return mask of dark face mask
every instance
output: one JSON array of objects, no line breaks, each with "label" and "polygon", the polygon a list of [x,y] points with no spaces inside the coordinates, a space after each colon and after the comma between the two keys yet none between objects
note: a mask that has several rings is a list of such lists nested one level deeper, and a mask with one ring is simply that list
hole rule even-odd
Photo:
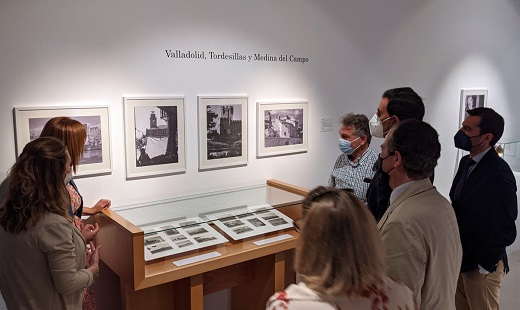
[{"label": "dark face mask", "polygon": [[382,159],[380,153],[376,162],[377,166],[377,170],[381,173],[381,179],[382,183],[388,186],[389,186],[389,173],[396,167],[393,167],[388,171],[387,172],[383,171],[382,164],[384,160],[393,155],[394,154],[389,154],[389,155],[383,158]]},{"label": "dark face mask", "polygon": [[466,151],[469,151],[474,147],[478,146],[484,142],[482,142],[477,145],[473,146],[470,138],[474,138],[482,135],[483,134],[470,137],[466,135],[463,131],[459,130],[454,137],[454,141],[455,147]]}]

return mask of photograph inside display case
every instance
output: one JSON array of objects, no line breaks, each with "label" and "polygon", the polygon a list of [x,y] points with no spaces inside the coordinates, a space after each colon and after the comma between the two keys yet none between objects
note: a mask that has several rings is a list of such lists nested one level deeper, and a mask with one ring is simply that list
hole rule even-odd
[{"label": "photograph inside display case", "polygon": [[196,218],[184,219],[167,223],[163,223],[159,226],[147,227],[142,227],[145,233],[144,241],[145,255],[145,261],[151,260],[167,256],[181,253],[227,242],[228,240],[200,218]]},{"label": "photograph inside display case", "polygon": [[293,227],[293,221],[289,218],[268,204],[250,207],[241,207],[234,209],[220,212],[216,212],[209,214],[201,214],[201,218],[206,218],[211,221],[225,233],[234,240],[238,240],[267,233]]}]

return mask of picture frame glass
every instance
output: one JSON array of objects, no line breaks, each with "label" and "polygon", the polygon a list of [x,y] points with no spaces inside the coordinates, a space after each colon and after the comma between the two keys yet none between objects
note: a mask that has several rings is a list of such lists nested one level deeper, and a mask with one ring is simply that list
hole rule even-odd
[{"label": "picture frame glass", "polygon": [[124,97],[125,121],[125,138],[127,179],[155,176],[185,172],[186,168],[185,159],[184,107],[184,97],[171,97],[151,98],[142,97],[136,98]]},{"label": "picture frame glass", "polygon": [[283,102],[279,103],[265,102],[257,102],[257,109],[258,126],[257,131],[257,157],[264,157],[307,152],[307,142],[308,136],[307,132],[308,120],[308,102]]},{"label": "picture frame glass", "polygon": [[42,107],[14,108],[15,118],[16,148],[18,157],[26,143],[38,138],[45,124],[52,118],[62,116],[66,116],[76,120],[83,124],[86,130],[87,134],[83,153],[80,160],[75,177],[81,177],[105,174],[111,173],[111,153],[109,119],[109,109],[106,105],[101,107]]},{"label": "picture frame glass", "polygon": [[462,125],[463,120],[470,115],[466,111],[479,107],[487,107],[487,101],[488,91],[484,89],[461,89],[460,115],[459,124],[459,129]]},{"label": "picture frame glass", "polygon": [[205,97],[199,96],[199,170],[213,169],[226,167],[247,165],[247,97]]}]

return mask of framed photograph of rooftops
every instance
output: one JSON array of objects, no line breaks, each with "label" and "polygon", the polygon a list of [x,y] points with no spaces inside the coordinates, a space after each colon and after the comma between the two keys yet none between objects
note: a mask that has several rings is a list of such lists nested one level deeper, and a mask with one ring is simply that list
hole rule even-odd
[{"label": "framed photograph of rooftops", "polygon": [[186,171],[185,152],[184,97],[124,97],[125,138],[126,158],[126,179],[142,178],[163,175],[182,173]]},{"label": "framed photograph of rooftops", "polygon": [[14,108],[16,147],[16,154],[18,157],[26,144],[31,141],[38,138],[44,126],[51,118],[58,117],[69,117],[78,121],[83,125],[87,133],[84,149],[75,177],[83,177],[107,174],[111,173],[111,150],[110,141],[109,110],[108,106],[81,106],[76,107],[72,106],[56,107],[30,107],[24,108],[18,107]]},{"label": "framed photograph of rooftops", "polygon": [[307,146],[308,106],[308,102],[257,102],[257,127],[257,158],[305,152],[307,151]]},{"label": "framed photograph of rooftops", "polygon": [[248,97],[244,96],[230,96],[226,97],[212,96],[199,96],[198,100],[199,116],[199,170],[207,170],[238,166],[243,166],[247,165],[247,113]]},{"label": "framed photograph of rooftops", "polygon": [[461,102],[459,128],[461,127],[464,119],[470,115],[466,111],[479,107],[487,107],[487,99],[488,91],[484,89],[461,89]]}]

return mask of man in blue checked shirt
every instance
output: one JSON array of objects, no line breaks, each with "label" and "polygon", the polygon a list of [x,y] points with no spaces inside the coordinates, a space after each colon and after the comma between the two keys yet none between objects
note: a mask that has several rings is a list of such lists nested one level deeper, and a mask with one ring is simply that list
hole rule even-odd
[{"label": "man in blue checked shirt", "polygon": [[341,127],[339,131],[339,148],[342,153],[337,159],[329,180],[329,185],[337,188],[346,189],[351,189],[357,198],[366,203],[366,194],[370,180],[375,173],[373,169],[374,164],[377,160],[378,156],[369,146],[372,138],[369,127],[369,121],[366,115],[349,113],[345,115],[340,119]]}]

